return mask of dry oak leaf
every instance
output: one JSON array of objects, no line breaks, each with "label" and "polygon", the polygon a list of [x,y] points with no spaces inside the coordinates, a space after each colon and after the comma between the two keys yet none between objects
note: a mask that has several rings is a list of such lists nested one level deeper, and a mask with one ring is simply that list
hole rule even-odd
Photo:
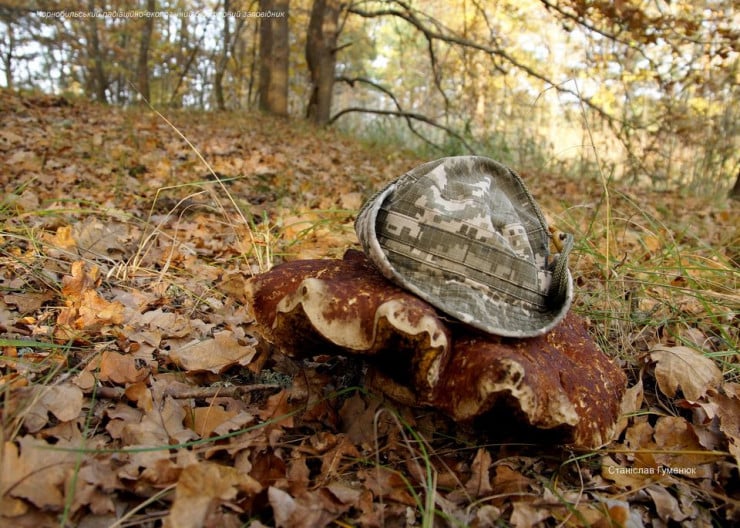
[{"label": "dry oak leaf", "polygon": [[479,447],[471,466],[471,474],[470,478],[465,484],[465,488],[472,498],[484,497],[490,495],[493,490],[489,473],[492,463],[492,457],[489,451],[484,448]]},{"label": "dry oak leaf", "polygon": [[201,462],[185,467],[179,477],[175,490],[175,498],[169,514],[164,521],[165,528],[199,528],[205,525],[210,511],[222,504],[236,503],[241,498],[253,497],[262,490],[262,486],[253,478],[230,467],[210,462]]},{"label": "dry oak leaf", "polygon": [[147,378],[149,374],[149,369],[145,368],[137,368],[135,357],[111,351],[102,353],[99,364],[99,381],[110,381],[117,384],[126,384],[140,382]]},{"label": "dry oak leaf", "polygon": [[[56,294],[50,290],[40,292],[25,292],[21,294],[6,294],[4,297],[5,304],[15,306],[21,314],[30,314],[37,311],[43,304],[55,298]],[[2,322],[2,318],[0,318],[0,322]]]},{"label": "dry oak leaf", "polygon": [[76,242],[72,235],[72,226],[60,226],[57,230],[55,234],[50,240],[51,243],[56,246],[63,249],[70,249],[76,247]]},{"label": "dry oak leaf", "polygon": [[[94,288],[99,284],[100,275],[97,266],[92,266],[88,273],[85,269],[84,261],[77,261],[72,264],[71,276],[65,276],[62,280],[62,293],[65,298],[66,307],[62,309],[57,319],[58,325],[79,330],[95,330],[105,325],[118,324],[122,323],[124,319],[124,306],[116,301],[111,302],[101,298]],[[59,338],[65,338],[65,331],[56,332]]]},{"label": "dry oak leaf", "polygon": [[257,353],[254,341],[247,344],[241,344],[232,331],[225,330],[215,334],[213,338],[193,344],[184,346],[178,349],[173,349],[170,353],[170,358],[180,367],[188,371],[208,371],[218,374],[235,365],[247,366]]},{"label": "dry oak leaf", "polygon": [[90,271],[85,271],[85,261],[74,261],[71,267],[71,275],[62,278],[62,293],[68,303],[73,302],[80,298],[83,293],[88,290],[93,289],[98,285],[100,278],[99,268],[95,265],[91,266]]},{"label": "dry oak leaf", "polygon": [[667,524],[672,520],[680,523],[688,518],[689,514],[682,511],[678,501],[664,486],[653,484],[645,490],[651,497],[655,505],[658,515],[663,522]]},{"label": "dry oak leaf", "polygon": [[148,413],[153,409],[153,399],[152,392],[147,385],[142,381],[132,383],[125,388],[125,395],[128,400],[137,403],[137,407]]},{"label": "dry oak leaf", "polygon": [[705,395],[709,389],[718,387],[722,380],[722,373],[713,361],[693,349],[683,346],[675,346],[671,347],[659,345],[650,350],[650,359],[656,363],[655,370],[655,376],[661,391],[669,397],[674,397],[679,387],[682,391],[685,399],[691,402],[695,402]]},{"label": "dry oak leaf", "polygon": [[206,438],[210,436],[213,431],[223,423],[231,419],[237,415],[237,411],[228,411],[219,405],[212,405],[205,407],[198,407],[190,411],[186,416],[185,425],[190,428],[202,438]]},{"label": "dry oak leaf", "polygon": [[92,290],[88,290],[83,293],[79,308],[79,317],[74,324],[75,328],[95,328],[101,325],[118,324],[122,323],[124,318],[123,314],[124,308],[122,304],[116,301],[110,302],[100,297],[96,291]]},{"label": "dry oak leaf", "polygon": [[719,428],[724,434],[727,440],[730,453],[734,456],[736,464],[740,465],[740,384],[734,383],[725,383],[722,387],[722,392],[714,390],[708,391],[708,399],[714,410],[714,414],[719,418]]},{"label": "dry oak leaf", "polygon": [[357,472],[357,477],[363,482],[366,487],[372,491],[375,496],[398,502],[407,506],[416,506],[416,501],[409,491],[408,481],[398,472],[382,466],[375,466],[377,467],[366,469],[362,469]]},{"label": "dry oak leaf", "polygon": [[23,420],[24,426],[31,434],[40,430],[48,423],[48,413],[51,412],[61,423],[76,419],[82,410],[83,400],[83,393],[81,389],[70,383],[47,387],[41,386],[34,386],[30,388],[29,394],[33,400],[33,404],[24,415]]},{"label": "dry oak leaf", "polygon": [[501,464],[496,466],[495,475],[493,479],[491,492],[495,497],[492,503],[501,507],[513,497],[523,496],[532,493],[536,488],[536,482],[508,464]]},{"label": "dry oak leaf", "polygon": [[[158,464],[166,464],[170,457],[170,450],[171,446],[196,439],[197,435],[190,429],[184,426],[186,411],[180,403],[171,398],[165,398],[162,403],[157,403],[155,409],[148,413],[130,412],[120,409],[115,413],[122,418],[125,423],[116,425],[112,431],[119,436],[123,446],[135,448],[130,453],[126,453],[128,463],[117,472],[120,477],[135,480],[139,478],[141,469],[145,472],[158,467]],[[138,416],[142,417],[139,422],[132,421]],[[136,450],[145,447],[153,450]],[[127,420],[130,416],[131,421]]]},{"label": "dry oak leaf", "polygon": [[116,511],[113,499],[115,498],[114,490],[126,488],[116,476],[112,467],[113,461],[109,458],[102,460],[96,458],[92,459],[88,458],[84,466],[80,468],[75,482],[74,499],[72,506],[72,511],[76,511],[87,505],[93,514],[100,515]]},{"label": "dry oak leaf", "polygon": [[268,498],[272,508],[276,528],[322,528],[328,525],[351,507],[353,504],[345,504],[336,495],[325,489],[320,489],[313,491],[306,491],[294,496],[272,485],[268,490]]},{"label": "dry oak leaf", "polygon": [[701,444],[696,432],[695,426],[682,417],[676,416],[660,416],[655,424],[653,437],[656,445],[661,452],[655,454],[654,457],[657,463],[688,478],[704,478],[711,477],[711,471],[702,465],[717,461],[717,456],[712,453],[701,454],[705,449]]},{"label": "dry oak leaf", "polygon": [[63,440],[53,446],[29,436],[18,438],[18,444],[11,442],[5,442],[2,457],[0,457],[0,496],[26,499],[41,509],[61,510],[64,505],[64,485],[80,455],[72,451],[51,450],[52,447],[74,447]]},{"label": "dry oak leaf", "polygon": [[625,430],[629,423],[631,418],[642,406],[644,398],[644,389],[641,377],[636,384],[626,390],[622,399],[619,414],[620,418],[617,424],[614,436],[617,437]]},{"label": "dry oak leaf", "polygon": [[[73,304],[62,309],[57,318],[57,322],[60,327],[68,327],[76,330],[95,331],[107,324],[123,322],[123,307],[115,303],[110,303],[101,298],[95,290],[85,290]],[[63,330],[55,333],[61,340],[64,335]]]},{"label": "dry oak leaf", "polygon": [[110,220],[104,222],[97,218],[90,216],[83,221],[74,225],[72,236],[73,236],[80,254],[91,258],[119,256],[125,252],[125,247],[128,237],[128,228],[123,224]]}]

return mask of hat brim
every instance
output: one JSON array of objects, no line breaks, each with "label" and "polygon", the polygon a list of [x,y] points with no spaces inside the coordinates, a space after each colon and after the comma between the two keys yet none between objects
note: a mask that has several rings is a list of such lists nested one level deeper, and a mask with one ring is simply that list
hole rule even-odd
[{"label": "hat brim", "polygon": [[[439,165],[456,162],[462,158],[445,158],[418,167],[387,186],[366,203],[356,221],[357,233],[366,254],[383,275],[417,295],[444,313],[485,332],[506,337],[533,337],[546,333],[557,325],[567,314],[573,299],[573,283],[570,271],[566,273],[565,296],[554,305],[535,287],[548,271],[525,261],[519,263],[516,256],[466,239],[466,265],[459,265],[459,256],[441,253],[433,254],[425,249],[418,251],[407,242],[377,231],[379,213],[385,217],[388,213],[382,207],[410,185],[415,185],[418,178],[436,169]],[[488,158],[464,157],[484,167],[493,187],[515,195],[512,200],[519,208],[519,191],[529,195],[518,175],[506,167]],[[543,215],[531,199],[520,213],[530,219],[527,231],[537,231],[538,259],[547,258],[547,249],[542,248],[542,235],[538,234],[541,229],[547,230]],[[511,259],[511,266],[507,264],[486,267],[487,250],[496,263]],[[520,270],[526,278],[519,275],[512,280],[510,267]],[[475,265],[475,255],[468,257],[471,252],[479,251],[478,260],[481,266]],[[393,220],[402,223],[404,212],[393,211],[402,218]],[[419,221],[409,216],[409,224]],[[455,235],[445,231],[445,236]],[[505,273],[497,273],[500,267]]]}]

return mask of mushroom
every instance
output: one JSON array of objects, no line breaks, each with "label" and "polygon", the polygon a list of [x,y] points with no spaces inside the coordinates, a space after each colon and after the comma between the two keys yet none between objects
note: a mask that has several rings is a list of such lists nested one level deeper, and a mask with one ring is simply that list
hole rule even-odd
[{"label": "mushroom", "polygon": [[454,345],[450,359],[429,403],[458,421],[467,421],[487,415],[502,405],[511,407],[515,415],[523,416],[527,424],[542,429],[562,429],[568,442],[581,447],[598,447],[611,441],[619,414],[620,404],[626,385],[625,373],[601,352],[578,316],[570,312],[561,323],[543,336],[518,339],[461,331],[453,334]]},{"label": "mushroom", "polygon": [[460,423],[484,418],[504,405],[510,407],[529,426],[560,431],[565,442],[581,447],[596,447],[611,441],[626,383],[624,372],[600,351],[580,319],[572,313],[545,335],[527,338],[503,338],[444,319],[434,307],[384,278],[361,252],[349,250],[342,259],[304,260],[282,264],[249,280],[247,291],[253,316],[264,337],[291,357],[304,357],[328,352],[365,355],[373,369],[374,384],[392,398],[407,404],[435,407]]},{"label": "mushroom", "polygon": [[[383,278],[361,252],[350,249],[342,259],[299,260],[278,265],[268,272],[252,277],[247,286],[247,297],[251,299],[250,308],[264,338],[292,357],[305,357],[327,352],[327,345],[339,353],[364,355],[390,367],[391,379],[401,383],[392,389],[402,399],[430,398],[433,387],[439,382],[440,372],[449,355],[450,333],[432,306]],[[416,395],[406,394],[409,382]]]}]

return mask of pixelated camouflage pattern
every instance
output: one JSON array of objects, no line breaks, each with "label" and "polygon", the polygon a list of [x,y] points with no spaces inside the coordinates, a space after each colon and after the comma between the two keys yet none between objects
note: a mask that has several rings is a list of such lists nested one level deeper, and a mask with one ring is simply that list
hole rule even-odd
[{"label": "pixelated camouflage pattern", "polygon": [[440,159],[417,167],[390,184],[370,199],[360,211],[355,226],[365,253],[386,277],[416,294],[440,310],[472,326],[493,334],[514,337],[538,336],[551,329],[567,314],[572,298],[572,280],[567,268],[567,254],[572,244],[572,237],[566,235],[566,247],[559,256],[549,254],[549,234],[544,216],[520,178],[513,170],[491,159],[475,156],[459,156]]}]

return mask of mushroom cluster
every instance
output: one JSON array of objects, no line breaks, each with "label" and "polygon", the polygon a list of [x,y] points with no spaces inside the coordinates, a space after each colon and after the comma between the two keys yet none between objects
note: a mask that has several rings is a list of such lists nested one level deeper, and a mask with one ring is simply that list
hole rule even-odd
[{"label": "mushroom cluster", "polygon": [[247,287],[251,311],[265,338],[291,357],[305,357],[328,352],[362,355],[369,363],[374,386],[402,403],[437,408],[456,421],[467,422],[486,417],[504,406],[521,418],[527,426],[560,432],[564,442],[579,447],[594,448],[609,442],[613,436],[626,383],[623,371],[601,352],[578,316],[569,312],[562,321],[543,335],[521,338],[495,336],[443,316],[435,307],[385,278],[362,252],[349,249],[343,259],[304,260],[285,263],[251,279]]}]

